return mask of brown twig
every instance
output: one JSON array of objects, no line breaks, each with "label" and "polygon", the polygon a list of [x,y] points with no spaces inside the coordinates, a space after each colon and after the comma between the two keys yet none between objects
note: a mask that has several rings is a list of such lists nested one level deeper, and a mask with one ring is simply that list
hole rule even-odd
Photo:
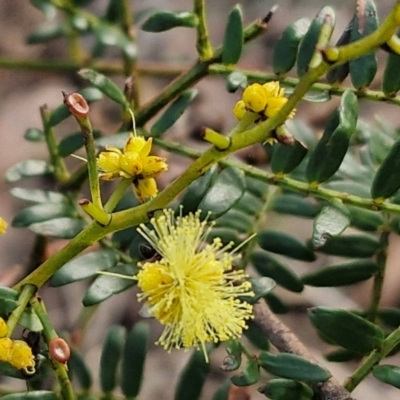
[{"label": "brown twig", "polygon": [[[308,350],[290,330],[275,316],[264,302],[259,302],[254,307],[254,312],[255,322],[261,330],[269,339],[272,344],[281,352],[285,352],[298,355],[314,363],[318,364],[317,360],[310,354]],[[330,379],[324,382],[312,384],[311,386],[317,394],[318,398],[321,400],[355,400],[346,389],[345,390],[333,376]]]}]

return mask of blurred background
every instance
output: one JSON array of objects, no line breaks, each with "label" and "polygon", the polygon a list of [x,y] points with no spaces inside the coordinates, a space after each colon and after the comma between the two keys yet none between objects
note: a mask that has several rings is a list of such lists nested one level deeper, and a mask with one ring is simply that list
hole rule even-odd
[{"label": "blurred background", "polygon": [[[83,83],[74,72],[37,72],[26,70],[15,70],[3,67],[1,59],[46,60],[60,61],[67,58],[67,47],[64,39],[58,39],[46,44],[26,45],[26,38],[43,20],[43,15],[26,0],[0,1],[0,171],[2,175],[13,164],[27,158],[46,158],[47,154],[44,144],[27,142],[23,137],[26,130],[31,127],[41,128],[39,107],[46,103],[51,109],[62,103],[62,91],[69,93],[82,87]],[[239,67],[269,72],[273,47],[286,26],[302,16],[312,19],[322,6],[331,5],[336,11],[336,26],[332,42],[336,41],[354,13],[355,1],[332,0],[331,4],[320,0],[244,0],[242,4],[244,19],[247,23],[265,16],[274,4],[279,6],[265,35],[246,46]],[[362,284],[345,291],[309,288],[300,296],[281,292],[294,311],[281,318],[341,382],[355,368],[355,364],[327,364],[321,355],[327,348],[311,329],[304,311],[306,306],[317,305],[348,308],[365,305],[369,295],[368,284]],[[196,86],[199,90],[199,98],[168,133],[168,137],[201,148],[207,147],[196,137],[200,127],[206,125],[224,131],[233,126],[232,108],[240,94],[228,94],[223,77],[209,77]],[[192,30],[179,28],[160,34],[142,32],[138,23],[137,32],[139,66],[158,62],[172,67],[187,68],[195,61],[195,34]],[[112,323],[121,323],[130,326],[140,318],[134,290],[130,290],[103,303],[90,323],[81,346],[94,370],[98,367],[101,344],[107,329]],[[147,362],[145,380],[141,400],[172,399],[176,380],[190,354],[175,351],[170,355],[153,346]],[[5,235],[0,238],[0,284],[8,286],[16,282],[24,273],[34,241],[34,234],[27,230],[10,227]],[[78,319],[82,308],[81,300],[87,281],[55,289],[48,288],[42,292],[54,322],[60,330],[70,331]],[[221,44],[228,15],[236,1],[207,1],[209,27],[213,45]],[[118,108],[109,101],[101,101],[92,107],[92,120],[94,127],[108,134],[115,132],[120,122]],[[385,292],[383,302],[385,306],[398,306],[400,302],[399,289],[399,269],[397,265],[397,238],[392,238]],[[326,103],[318,104],[305,103],[300,105],[296,117],[312,126],[318,135],[327,117],[337,104],[337,98]],[[361,116],[373,123],[375,114],[395,128],[400,125],[400,114],[394,105],[386,105],[360,100]],[[365,400],[387,399],[394,400],[398,398],[398,392],[370,378],[356,390],[355,397]],[[189,0],[135,0],[132,7],[137,16],[149,9],[178,10],[189,10],[193,7]],[[10,222],[17,211],[25,205],[11,198],[7,191],[13,186],[0,181],[0,215]],[[140,101],[144,102],[153,98],[171,79],[143,76],[139,82]],[[224,356],[224,351],[216,351],[212,358],[212,375],[204,390],[203,399],[209,400],[225,376],[219,368]],[[305,237],[310,236],[312,226],[310,221],[272,216],[268,224],[286,226]],[[265,154],[259,145],[240,153],[241,157],[256,164],[266,163]],[[382,20],[396,1],[378,0],[376,5]],[[177,175],[189,161],[172,163],[168,174],[163,183]],[[102,14],[107,6],[107,0],[95,0],[86,8]],[[70,118],[57,129],[59,136],[78,129]],[[32,187],[48,187],[48,182],[38,179],[23,183]],[[308,265],[294,261],[293,268],[300,273],[305,272]],[[161,328],[151,320],[153,340],[158,337]],[[50,251],[54,251],[65,244],[61,241],[51,242]],[[257,400],[265,398],[251,388],[251,399]],[[381,71],[375,77],[372,88],[379,88]],[[124,81],[116,76],[115,81],[122,87]],[[380,51],[377,56],[383,60],[387,55]],[[116,59],[117,55],[110,52],[108,57]],[[90,39],[84,45],[91,46]]]}]

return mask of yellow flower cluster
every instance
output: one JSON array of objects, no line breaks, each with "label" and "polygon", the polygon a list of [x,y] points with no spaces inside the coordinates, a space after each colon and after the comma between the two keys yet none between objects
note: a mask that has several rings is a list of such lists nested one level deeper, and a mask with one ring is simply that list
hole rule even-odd
[{"label": "yellow flower cluster", "polygon": [[[239,120],[243,119],[247,112],[256,113],[263,119],[272,117],[278,113],[287,102],[289,100],[284,95],[284,89],[280,87],[279,81],[272,81],[262,85],[257,83],[248,86],[243,93],[242,99],[237,102],[234,108],[233,112],[236,118]],[[293,118],[295,114],[295,110],[292,110],[287,119]]]},{"label": "yellow flower cluster", "polygon": [[239,337],[243,330],[247,328],[246,321],[252,317],[252,305],[238,298],[242,296],[254,296],[246,274],[232,269],[233,254],[227,251],[231,246],[223,246],[219,238],[215,239],[212,244],[205,244],[204,240],[209,231],[206,227],[206,221],[200,222],[199,213],[175,218],[173,210],[165,210],[162,215],[151,220],[154,231],[142,224],[139,231],[160,255],[161,259],[153,262],[144,262],[137,276],[138,285],[142,292],[138,296],[139,300],[144,300],[146,309],[166,327],[157,342],[167,350],[174,348],[201,348],[207,360],[205,346],[206,342],[217,342]]},{"label": "yellow flower cluster", "polygon": [[6,322],[0,317],[0,361],[6,362],[10,364],[14,367],[18,369],[22,369],[28,374],[33,374],[35,371],[35,363],[33,354],[31,349],[25,341],[19,340],[13,340],[7,336],[8,330]]},{"label": "yellow flower cluster", "polygon": [[147,139],[131,134],[130,135],[122,151],[114,147],[106,147],[106,151],[101,152],[97,159],[97,165],[101,172],[100,178],[106,180],[111,180],[119,178],[132,179],[134,192],[137,198],[143,203],[145,199],[157,195],[157,186],[154,178],[169,168],[164,158],[149,155],[152,147],[152,138]]},{"label": "yellow flower cluster", "polygon": [[0,235],[4,234],[6,230],[7,226],[7,224],[5,220],[3,220],[0,216]]}]

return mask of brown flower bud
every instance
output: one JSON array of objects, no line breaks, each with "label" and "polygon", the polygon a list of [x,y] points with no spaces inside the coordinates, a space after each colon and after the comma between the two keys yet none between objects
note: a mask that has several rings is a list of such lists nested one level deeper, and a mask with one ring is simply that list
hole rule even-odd
[{"label": "brown flower bud", "polygon": [[64,103],[68,108],[72,115],[76,117],[87,117],[90,109],[88,104],[86,100],[83,96],[78,93],[73,93],[69,94],[69,95],[63,92],[64,99]]},{"label": "brown flower bud", "polygon": [[71,351],[69,346],[64,339],[60,338],[52,338],[49,344],[49,353],[52,359],[64,364],[69,360]]}]

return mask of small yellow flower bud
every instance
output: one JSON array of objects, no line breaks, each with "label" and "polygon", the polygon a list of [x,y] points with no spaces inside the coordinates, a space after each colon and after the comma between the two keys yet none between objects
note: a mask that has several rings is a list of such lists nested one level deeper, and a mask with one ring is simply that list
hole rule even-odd
[{"label": "small yellow flower bud", "polygon": [[[270,118],[277,114],[287,102],[288,100],[287,98],[283,97],[274,97],[269,99],[266,108],[264,112],[265,115]],[[290,116],[287,118],[291,118]]]},{"label": "small yellow flower bud", "polygon": [[148,178],[144,179],[139,179],[136,183],[134,182],[133,188],[135,196],[137,197],[139,201],[143,202],[148,198],[155,196],[158,192],[156,182],[154,178]]},{"label": "small yellow flower bud", "polygon": [[239,100],[236,104],[233,110],[233,113],[234,115],[239,121],[243,119],[246,113],[246,109],[245,104],[243,100]]},{"label": "small yellow flower bud", "polygon": [[5,233],[7,226],[7,224],[5,220],[3,220],[0,216],[0,235]]},{"label": "small yellow flower bud", "polygon": [[2,338],[6,337],[8,332],[8,328],[7,323],[3,320],[5,319],[0,318],[0,338]]},{"label": "small yellow flower bud", "polygon": [[266,89],[261,85],[256,83],[247,87],[243,93],[242,99],[246,107],[252,111],[256,112],[260,112],[264,110],[267,103],[267,94]]},{"label": "small yellow flower bud", "polygon": [[263,87],[265,88],[267,95],[268,99],[270,97],[282,97],[284,94],[284,89],[280,89],[280,86],[278,81],[272,81],[264,84]]}]

